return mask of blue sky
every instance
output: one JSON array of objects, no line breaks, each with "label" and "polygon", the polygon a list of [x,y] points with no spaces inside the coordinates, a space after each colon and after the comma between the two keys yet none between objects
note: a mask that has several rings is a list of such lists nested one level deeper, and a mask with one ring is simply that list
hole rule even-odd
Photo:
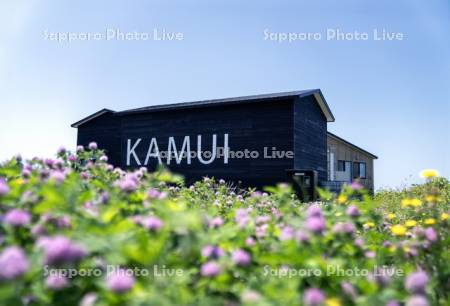
[{"label": "blue sky", "polygon": [[[77,131],[70,128],[70,124],[104,107],[119,110],[157,104],[315,88],[322,89],[337,121],[328,125],[329,130],[379,156],[375,166],[376,187],[390,186],[395,187],[417,181],[418,172],[423,168],[436,168],[446,177],[450,177],[450,4],[448,0],[426,1],[418,0],[264,1],[69,1],[3,0],[0,5],[0,160],[19,152],[27,157],[52,155],[60,144],[74,149]],[[155,29],[184,33],[181,41],[132,41],[104,40],[58,42],[45,39],[45,31],[53,33],[104,33],[107,28],[128,32],[151,32]],[[322,40],[279,42],[264,39],[264,30],[271,32],[322,33]],[[351,33],[357,31],[370,33],[368,40],[327,40],[325,34],[328,29]],[[394,41],[374,41],[372,35],[374,29],[402,33],[405,39]]]}]

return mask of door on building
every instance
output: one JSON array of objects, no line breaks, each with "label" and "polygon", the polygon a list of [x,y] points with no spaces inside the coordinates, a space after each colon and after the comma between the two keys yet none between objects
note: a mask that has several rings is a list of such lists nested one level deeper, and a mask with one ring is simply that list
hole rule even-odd
[{"label": "door on building", "polygon": [[312,201],[316,200],[317,196],[318,176],[317,171],[311,170],[287,170],[289,183],[291,183],[295,191],[301,200],[306,202],[308,201]]}]

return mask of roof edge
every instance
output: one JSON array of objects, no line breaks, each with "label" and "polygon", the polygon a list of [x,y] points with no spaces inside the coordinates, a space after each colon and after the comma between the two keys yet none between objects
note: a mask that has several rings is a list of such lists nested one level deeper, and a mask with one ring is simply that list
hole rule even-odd
[{"label": "roof edge", "polygon": [[103,115],[107,113],[115,113],[115,111],[105,108],[102,109],[72,124],[71,123],[71,127],[76,128],[77,128],[85,123]]},{"label": "roof edge", "polygon": [[328,131],[327,130],[327,135],[328,135],[340,141],[345,143],[358,150],[368,155],[374,159],[378,159],[379,158],[375,155],[365,150],[342,138]]},{"label": "roof edge", "polygon": [[118,115],[125,115],[139,113],[161,111],[176,109],[215,106],[242,102],[243,103],[249,103],[256,101],[294,97],[298,97],[302,98],[308,96],[314,96],[328,122],[334,122],[335,119],[320,89],[309,89],[305,90],[274,93],[254,95],[242,96],[226,98],[203,100],[188,102],[173,103],[167,104],[144,107],[126,110],[117,112]]},{"label": "roof edge", "polygon": [[245,96],[217,99],[186,102],[149,106],[116,112],[105,108],[79,121],[72,124],[70,127],[77,128],[89,121],[101,116],[106,113],[114,113],[118,115],[124,115],[149,112],[163,111],[177,109],[203,107],[211,107],[221,105],[229,105],[237,103],[250,103],[263,100],[278,99],[290,97],[297,97],[301,98],[313,95],[328,123],[329,122],[334,122],[335,119],[320,89],[307,89],[309,90],[294,91]]},{"label": "roof edge", "polygon": [[334,122],[335,120],[335,118],[333,114],[320,89],[319,88],[315,94],[314,92],[314,97],[315,97],[322,111],[327,119],[327,122]]}]

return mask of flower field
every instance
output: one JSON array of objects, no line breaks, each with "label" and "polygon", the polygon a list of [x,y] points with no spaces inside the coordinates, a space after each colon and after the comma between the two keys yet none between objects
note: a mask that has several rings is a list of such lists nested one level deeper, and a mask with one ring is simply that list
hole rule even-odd
[{"label": "flower field", "polygon": [[289,186],[282,184],[263,191],[239,190],[226,182],[209,178],[186,187],[182,186],[182,178],[163,170],[151,173],[144,169],[128,172],[112,167],[94,142],[88,148],[78,147],[76,153],[60,148],[56,158],[24,161],[16,157],[0,165],[0,305],[302,305],[406,305],[411,306],[434,305],[449,305],[450,279],[449,221],[450,183],[432,170],[423,171],[424,184],[401,190],[386,190],[370,196],[357,182],[345,187],[339,195],[320,190],[321,202],[303,204],[294,197]]}]

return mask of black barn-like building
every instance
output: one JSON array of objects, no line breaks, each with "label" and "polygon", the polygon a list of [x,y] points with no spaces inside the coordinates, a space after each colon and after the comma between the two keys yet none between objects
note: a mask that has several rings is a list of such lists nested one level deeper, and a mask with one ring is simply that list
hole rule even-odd
[{"label": "black barn-like building", "polygon": [[328,181],[327,138],[327,122],[334,122],[334,117],[320,90],[309,90],[174,104],[153,106],[117,112],[108,109],[104,109],[73,124],[78,130],[77,145],[86,145],[92,141],[98,142],[98,147],[105,150],[113,165],[125,168],[147,167],[152,171],[160,162],[173,171],[184,175],[188,184],[205,176],[219,178],[241,184],[246,187],[261,187],[291,180],[292,176],[301,177],[302,182],[310,186]]}]

